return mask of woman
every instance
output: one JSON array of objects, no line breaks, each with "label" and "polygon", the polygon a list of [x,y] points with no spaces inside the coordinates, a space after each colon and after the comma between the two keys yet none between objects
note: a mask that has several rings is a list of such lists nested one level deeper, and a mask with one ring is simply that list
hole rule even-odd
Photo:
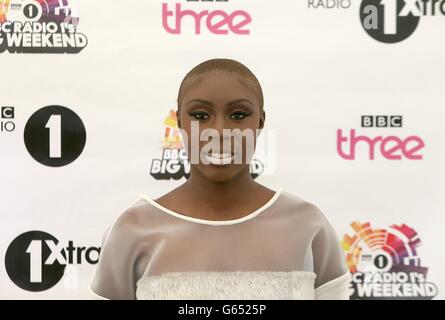
[{"label": "woman", "polygon": [[[335,232],[317,206],[285,191],[273,190],[254,181],[250,174],[249,165],[258,134],[265,124],[262,89],[255,75],[241,63],[228,59],[212,59],[199,64],[188,73],[181,84],[178,96],[178,127],[182,130],[191,165],[189,179],[179,187],[155,200],[143,196],[117,218],[105,234],[100,259],[90,289],[97,297],[112,299],[347,299],[350,276]],[[197,133],[212,139],[193,143]],[[240,132],[254,133],[241,137]]]}]

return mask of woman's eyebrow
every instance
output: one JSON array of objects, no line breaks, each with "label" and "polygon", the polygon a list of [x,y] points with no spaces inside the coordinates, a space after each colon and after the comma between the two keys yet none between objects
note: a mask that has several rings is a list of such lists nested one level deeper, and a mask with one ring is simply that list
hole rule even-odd
[{"label": "woman's eyebrow", "polygon": [[252,105],[252,106],[254,105],[250,100],[243,98],[235,100],[234,100],[227,103],[226,105],[230,106],[241,102],[246,102]]},{"label": "woman's eyebrow", "polygon": [[213,107],[214,107],[214,104],[211,102],[206,100],[198,99],[193,99],[189,101],[185,104],[187,105],[193,102],[197,102],[203,104]]},{"label": "woman's eyebrow", "polygon": [[[254,105],[250,100],[243,98],[239,99],[237,99],[226,103],[227,106],[231,106],[238,103],[242,102],[246,102],[252,105],[252,106]],[[187,105],[193,102],[197,102],[203,104],[213,107],[214,107],[214,104],[211,102],[206,100],[200,99],[193,99],[189,101],[185,104]]]}]

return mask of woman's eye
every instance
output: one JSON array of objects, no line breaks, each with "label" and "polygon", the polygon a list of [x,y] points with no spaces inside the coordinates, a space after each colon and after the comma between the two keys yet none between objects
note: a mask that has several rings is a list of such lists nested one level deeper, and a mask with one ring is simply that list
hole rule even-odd
[{"label": "woman's eye", "polygon": [[197,120],[205,120],[209,118],[209,116],[204,112],[192,112],[194,113],[190,113],[190,116],[196,119]]},{"label": "woman's eye", "polygon": [[244,112],[238,111],[239,112],[235,112],[230,115],[231,119],[236,120],[241,120],[248,116],[249,116],[249,114]]}]

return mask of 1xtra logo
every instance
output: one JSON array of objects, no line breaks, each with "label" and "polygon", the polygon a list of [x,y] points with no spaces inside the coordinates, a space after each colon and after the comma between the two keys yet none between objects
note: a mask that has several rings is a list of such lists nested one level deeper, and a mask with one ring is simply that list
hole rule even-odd
[{"label": "1xtra logo", "polygon": [[56,1],[46,0],[0,0],[0,53],[7,51],[10,53],[77,53],[87,46],[88,41],[85,35],[77,31],[79,20],[79,16],[75,7],[71,5],[72,0],[60,0]]},{"label": "1xtra logo", "polygon": [[417,27],[421,17],[441,15],[445,15],[445,0],[363,0],[360,7],[360,20],[365,31],[373,38],[378,41],[386,43],[396,43],[404,40],[413,34]]},{"label": "1xtra logo", "polygon": [[370,300],[379,299],[420,299],[425,300],[434,298],[438,292],[436,285],[427,281],[428,268],[422,265],[416,249],[422,243],[416,231],[405,224],[399,225],[393,225],[387,229],[372,229],[369,222],[362,224],[354,221],[351,226],[355,232],[352,236],[345,234],[342,240],[341,244],[346,254],[347,265],[352,275],[352,285],[353,292],[350,299]]},{"label": "1xtra logo", "polygon": [[12,241],[7,250],[5,258],[5,265],[8,276],[16,285],[24,290],[36,292],[46,290],[56,285],[63,277],[67,266],[77,264],[81,264],[85,261],[89,264],[97,264],[100,253],[100,247],[75,247],[72,241],[68,241],[68,246],[63,246],[55,237],[48,233],[41,231],[29,231],[18,236]]}]

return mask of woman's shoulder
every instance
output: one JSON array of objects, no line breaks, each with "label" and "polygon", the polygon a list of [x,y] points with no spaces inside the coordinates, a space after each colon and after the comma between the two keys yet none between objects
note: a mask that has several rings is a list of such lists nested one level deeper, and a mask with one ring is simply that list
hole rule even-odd
[{"label": "woman's shoulder", "polygon": [[313,271],[316,275],[316,279],[315,283],[317,299],[346,299],[350,296],[348,289],[350,276],[343,251],[340,245],[339,239],[336,230],[318,205],[293,194],[288,192],[282,192],[283,200],[292,212],[300,217],[297,221],[297,226],[303,226],[310,236],[311,260]]},{"label": "woman's shoulder", "polygon": [[279,206],[281,210],[287,211],[293,215],[298,215],[298,217],[303,219],[308,222],[321,226],[329,224],[328,220],[326,216],[320,207],[320,206],[309,200],[303,197],[297,195],[286,190],[281,190]]},{"label": "woman's shoulder", "polygon": [[115,217],[113,222],[106,229],[102,237],[102,242],[99,260],[93,279],[90,285],[90,290],[98,296],[110,299],[134,299],[135,286],[133,280],[145,270],[147,259],[140,259],[144,253],[143,240],[144,234],[142,231],[146,226],[146,217],[151,215],[146,211],[151,209],[140,196],[139,198],[124,209]]},{"label": "woman's shoulder", "polygon": [[118,213],[114,220],[113,224],[114,226],[125,227],[123,226],[129,227],[133,225],[137,225],[140,221],[143,216],[149,208],[145,199],[143,195],[140,195],[137,199],[128,205],[122,210]]},{"label": "woman's shoulder", "polygon": [[150,213],[155,210],[149,203],[145,195],[141,194],[136,200],[129,204],[126,208],[121,210],[114,218],[114,219],[105,230],[102,239],[102,243],[111,242],[120,242],[124,238],[128,242],[129,239],[136,239],[131,235],[136,235],[141,228],[145,228],[152,223],[153,215]]}]

